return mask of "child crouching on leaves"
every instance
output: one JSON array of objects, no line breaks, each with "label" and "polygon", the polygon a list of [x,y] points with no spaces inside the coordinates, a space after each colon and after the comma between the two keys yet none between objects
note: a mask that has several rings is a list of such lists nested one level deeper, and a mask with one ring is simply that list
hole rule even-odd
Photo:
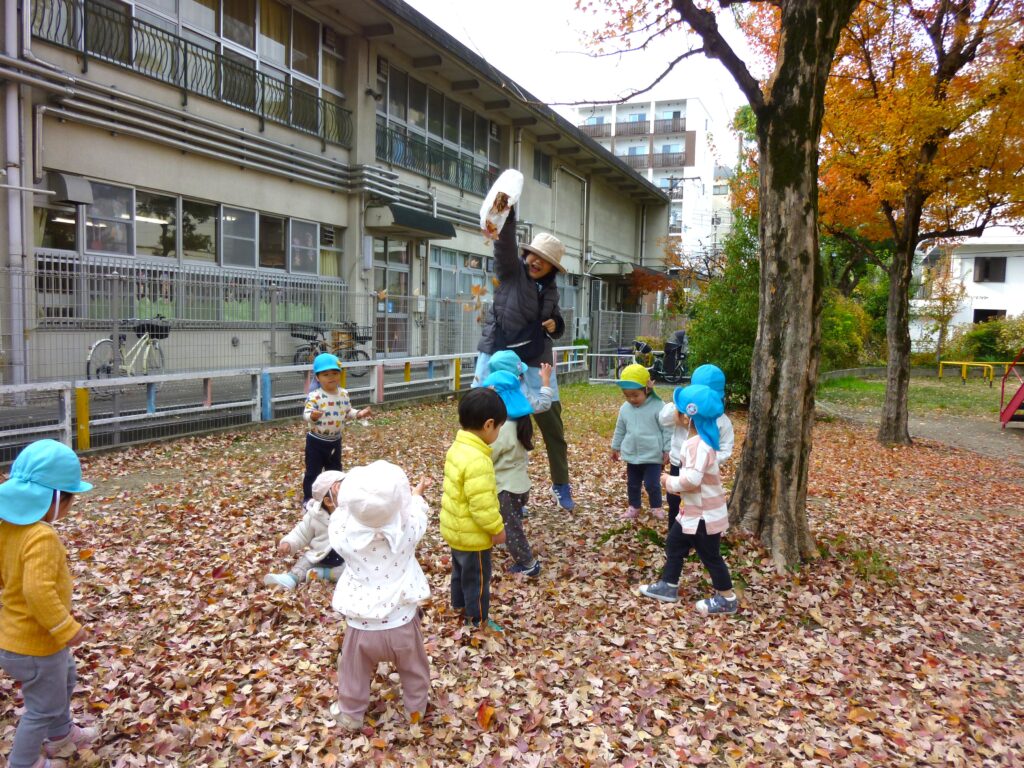
[{"label": "child crouching on leaves", "polygon": [[414,724],[425,715],[430,688],[430,669],[422,637],[418,605],[429,597],[429,585],[415,557],[416,546],[426,531],[428,506],[422,496],[430,481],[424,477],[412,490],[404,470],[390,463],[378,460],[371,465],[353,468],[337,490],[338,507],[331,517],[329,528],[330,544],[345,558],[347,565],[335,589],[332,606],[347,618],[347,627],[338,664],[339,724],[350,731],[360,727],[369,702],[371,680],[381,660],[393,663],[400,676],[405,707]]},{"label": "child crouching on leaves", "polygon": [[681,454],[681,468],[678,476],[662,475],[667,491],[682,495],[682,509],[666,540],[666,561],[660,581],[640,587],[641,594],[666,602],[677,602],[679,581],[683,563],[691,549],[695,550],[710,576],[716,592],[712,597],[696,602],[696,610],[705,615],[736,613],[738,605],[729,570],[720,552],[720,536],[728,527],[728,509],[719,471],[716,452],[721,444],[716,420],[722,413],[722,398],[704,384],[675,389],[674,401],[679,413],[690,420],[697,433],[685,442]]},{"label": "child crouching on leaves", "polygon": [[620,408],[611,446],[612,461],[624,460],[627,464],[627,485],[628,507],[622,516],[627,519],[637,518],[642,500],[641,488],[646,487],[652,513],[659,518],[663,517],[660,477],[670,446],[671,433],[663,428],[659,420],[662,402],[652,388],[648,369],[641,364],[632,364],[623,369],[618,385],[622,390],[626,401]]},{"label": "child crouching on leaves", "polygon": [[71,614],[72,581],[67,562],[67,553],[52,524],[69,514],[75,494],[91,490],[92,485],[82,480],[80,462],[72,449],[49,438],[32,443],[20,453],[11,467],[10,478],[0,486],[0,667],[15,680],[20,682],[25,709],[18,723],[7,765],[11,768],[65,768],[62,758],[93,742],[99,733],[96,728],[83,728],[73,723],[70,702],[77,680],[75,659],[70,649],[87,639],[87,632]]},{"label": "child crouching on leaves", "polygon": [[[724,411],[726,377],[719,367],[711,364],[704,364],[695,369],[692,374],[690,384],[707,386],[723,399],[723,413],[715,420],[719,430],[720,447],[716,454],[720,471],[734,451],[734,429],[731,421]],[[679,476],[682,446],[689,437],[689,419],[679,413],[673,401],[664,405],[659,415],[662,426],[668,430],[672,430],[671,446],[669,456],[671,476]],[[672,527],[678,514],[681,496],[667,491],[668,511],[668,532]]]},{"label": "child crouching on leaves", "polygon": [[[534,555],[523,528],[522,512],[528,501],[531,482],[528,473],[529,452],[533,449],[533,423],[531,417],[533,410],[521,391],[517,377],[505,370],[492,373],[483,380],[481,386],[494,389],[505,403],[507,418],[490,449],[497,485],[499,509],[506,531],[505,547],[515,562],[508,570],[512,573],[534,578],[540,575],[541,563]],[[550,365],[547,371],[541,370],[541,378],[550,377]]]},{"label": "child crouching on leaves", "polygon": [[288,573],[268,573],[264,578],[264,584],[292,590],[308,579],[321,579],[337,581],[344,566],[344,560],[330,545],[328,531],[330,515],[337,507],[332,488],[345,477],[344,472],[329,470],[320,474],[312,484],[312,499],[307,503],[304,517],[279,543],[278,552],[282,555],[302,553]]}]

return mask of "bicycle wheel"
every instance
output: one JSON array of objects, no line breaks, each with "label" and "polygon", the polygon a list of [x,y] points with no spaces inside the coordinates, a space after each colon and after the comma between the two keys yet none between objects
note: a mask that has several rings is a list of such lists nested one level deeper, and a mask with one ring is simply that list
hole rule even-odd
[{"label": "bicycle wheel", "polygon": [[319,353],[319,348],[311,344],[306,344],[297,348],[293,357],[293,365],[306,365],[311,364],[316,355]]},{"label": "bicycle wheel", "polygon": [[370,370],[372,366],[369,365],[369,356],[364,350],[358,349],[353,349],[345,352],[342,358],[344,362],[348,362],[365,363],[365,365],[355,365],[345,368],[349,375],[356,377],[361,377],[366,375]]},{"label": "bicycle wheel", "polygon": [[115,376],[114,356],[114,347],[111,339],[103,339],[93,344],[88,354],[86,364],[87,379],[109,378]]},{"label": "bicycle wheel", "polygon": [[635,360],[627,357],[625,358],[616,358],[615,367],[615,379],[617,380],[621,379],[623,370],[628,366],[634,363]]},{"label": "bicycle wheel", "polygon": [[163,372],[164,364],[164,356],[161,348],[152,343],[147,349],[144,355],[142,362],[143,367],[142,372],[143,375],[156,375]]}]

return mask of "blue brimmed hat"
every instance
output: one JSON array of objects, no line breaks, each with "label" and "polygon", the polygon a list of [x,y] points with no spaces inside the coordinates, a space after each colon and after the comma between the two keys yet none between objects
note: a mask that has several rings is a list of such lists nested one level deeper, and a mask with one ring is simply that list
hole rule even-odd
[{"label": "blue brimmed hat", "polygon": [[314,358],[313,365],[313,374],[317,375],[322,372],[332,370],[341,371],[340,364],[337,357],[333,354],[329,353],[320,353]]},{"label": "blue brimmed hat", "polygon": [[507,418],[511,420],[519,419],[532,414],[534,410],[529,401],[522,393],[519,377],[507,371],[494,371],[481,382],[481,387],[493,387],[504,403],[507,411]]},{"label": "blue brimmed hat", "polygon": [[725,390],[726,378],[724,373],[719,367],[712,364],[704,364],[696,368],[691,375],[691,385],[703,385],[708,387],[724,398],[725,394]]},{"label": "blue brimmed hat", "polygon": [[523,375],[527,372],[528,367],[513,350],[500,350],[492,355],[488,362],[489,370],[493,372],[506,371],[518,377]]},{"label": "blue brimmed hat", "polygon": [[692,384],[684,388],[680,387],[676,388],[673,394],[673,401],[678,411],[688,416],[700,437],[717,452],[720,448],[720,437],[716,419],[723,414],[723,404],[721,396],[709,387],[701,384]]},{"label": "blue brimmed hat", "polygon": [[22,450],[11,467],[10,478],[0,486],[0,520],[18,525],[28,525],[39,521],[45,516],[53,500],[54,490],[69,493],[81,493],[91,490],[93,486],[82,480],[80,460],[70,447],[51,439],[44,439],[32,443]]}]

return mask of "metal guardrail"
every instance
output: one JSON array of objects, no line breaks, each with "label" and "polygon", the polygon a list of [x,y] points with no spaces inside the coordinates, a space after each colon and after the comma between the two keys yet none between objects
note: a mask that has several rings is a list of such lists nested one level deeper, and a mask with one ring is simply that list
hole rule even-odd
[{"label": "metal guardrail", "polygon": [[[258,368],[245,368],[100,379],[59,381],[25,385],[0,385],[0,406],[14,406],[24,414],[21,423],[0,425],[0,463],[10,463],[23,446],[41,437],[53,437],[81,452],[200,433],[226,426],[265,422],[298,415],[312,382],[309,365],[289,365]],[[458,392],[471,384],[477,352],[442,355],[369,360],[370,372],[364,379],[347,376],[349,368],[366,369],[367,361],[342,362],[342,383],[356,402],[378,404],[406,401],[427,396]],[[587,371],[586,346],[555,347],[556,368],[562,375]]]},{"label": "metal guardrail", "polygon": [[498,175],[489,168],[477,165],[473,160],[414,135],[404,133],[379,122],[376,132],[376,159],[415,171],[430,178],[450,184],[464,190],[485,195]]},{"label": "metal guardrail", "polygon": [[45,41],[81,53],[85,72],[90,58],[117,65],[181,89],[186,99],[189,93],[224,102],[257,116],[318,137],[323,141],[351,148],[353,136],[352,113],[339,105],[294,87],[289,83],[229,59],[214,51],[95,0],[32,0],[31,34]]}]

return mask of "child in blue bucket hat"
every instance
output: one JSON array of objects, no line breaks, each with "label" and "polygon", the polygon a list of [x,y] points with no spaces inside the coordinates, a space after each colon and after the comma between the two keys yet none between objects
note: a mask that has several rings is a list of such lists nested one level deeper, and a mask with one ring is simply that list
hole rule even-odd
[{"label": "child in blue bucket hat", "polygon": [[[659,415],[659,420],[664,428],[672,430],[672,436],[669,454],[670,472],[671,476],[679,476],[682,446],[689,437],[689,419],[681,416],[674,402],[668,402],[663,407]],[[724,407],[726,377],[719,367],[712,364],[704,364],[694,370],[690,381],[691,385],[701,384],[710,388],[722,398]],[[734,448],[734,428],[728,416],[724,412],[715,420],[719,430],[719,446],[717,457],[720,469],[731,456]],[[680,495],[667,492],[668,512],[668,532],[672,527],[678,514],[680,503]]]},{"label": "child in blue bucket hat", "polygon": [[495,472],[500,513],[504,523],[506,534],[505,548],[515,561],[508,569],[511,573],[533,578],[540,576],[541,562],[535,557],[523,528],[523,513],[528,502],[531,483],[528,473],[529,451],[533,450],[533,407],[521,390],[519,378],[512,372],[501,370],[490,373],[480,385],[494,389],[502,399],[507,411],[507,418],[491,448],[491,457]]},{"label": "child in blue bucket hat", "polygon": [[717,421],[723,411],[723,401],[718,393],[706,385],[692,385],[675,389],[673,399],[678,413],[692,425],[696,433],[683,443],[679,476],[663,474],[661,479],[667,491],[681,496],[682,508],[666,539],[666,561],[659,581],[639,588],[642,594],[664,602],[677,602],[680,576],[683,564],[690,551],[694,549],[711,578],[715,594],[696,603],[696,608],[702,615],[731,614],[737,611],[738,601],[728,568],[720,552],[720,536],[728,527],[728,510],[716,453],[721,448],[721,436]]},{"label": "child in blue bucket hat", "polygon": [[73,723],[69,700],[77,682],[75,660],[70,650],[87,638],[87,632],[71,614],[72,583],[65,549],[51,524],[68,515],[75,495],[92,489],[92,485],[82,480],[79,458],[69,447],[50,439],[34,442],[23,449],[12,466],[9,479],[0,486],[0,668],[23,685],[24,711],[18,724],[7,764],[12,768],[63,768],[65,761],[60,759],[93,742],[99,732],[94,728],[82,728]]}]

